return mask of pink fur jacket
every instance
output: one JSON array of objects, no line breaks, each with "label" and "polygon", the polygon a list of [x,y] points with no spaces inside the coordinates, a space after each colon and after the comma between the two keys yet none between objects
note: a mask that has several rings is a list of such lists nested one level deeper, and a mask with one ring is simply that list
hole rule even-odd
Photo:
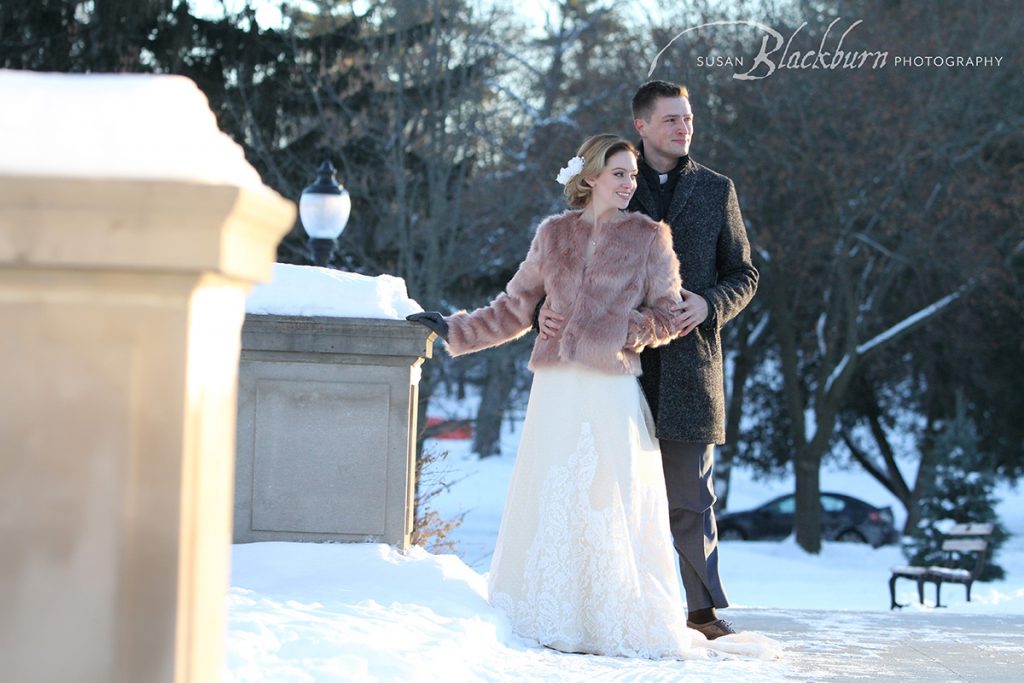
[{"label": "pink fur jacket", "polygon": [[461,311],[445,318],[449,326],[447,349],[454,356],[492,347],[520,337],[532,328],[535,307],[546,294],[549,307],[566,317],[559,340],[537,338],[529,365],[530,369],[574,362],[606,373],[641,375],[639,353],[644,347],[664,345],[676,337],[669,308],[680,300],[681,279],[678,260],[673,250],[670,226],[637,213],[623,213],[603,229],[589,263],[585,263],[585,252],[591,229],[579,211],[569,211],[545,219],[539,226],[527,256],[503,293],[488,305],[469,313]]}]

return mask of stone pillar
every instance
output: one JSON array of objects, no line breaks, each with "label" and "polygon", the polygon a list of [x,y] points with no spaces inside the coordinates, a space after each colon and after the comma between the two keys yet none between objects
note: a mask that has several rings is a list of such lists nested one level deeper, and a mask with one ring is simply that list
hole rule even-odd
[{"label": "stone pillar", "polygon": [[392,320],[266,315],[247,315],[243,329],[240,367],[234,541],[374,541],[408,548],[413,527],[413,510],[418,384],[422,360],[431,357],[434,335],[419,324]]},{"label": "stone pillar", "polygon": [[251,283],[269,279],[279,238],[294,224],[294,206],[267,190],[179,181],[0,176],[0,467],[0,678],[12,681],[210,682],[221,678],[230,552],[237,368],[246,293]]}]

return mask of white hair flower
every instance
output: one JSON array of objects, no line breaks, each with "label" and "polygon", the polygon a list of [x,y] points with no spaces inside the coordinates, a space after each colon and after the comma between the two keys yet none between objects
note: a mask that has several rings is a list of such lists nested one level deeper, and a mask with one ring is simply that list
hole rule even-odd
[{"label": "white hair flower", "polygon": [[584,158],[580,156],[575,156],[568,161],[566,166],[560,169],[556,179],[560,184],[565,185],[574,177],[582,171],[584,166]]}]

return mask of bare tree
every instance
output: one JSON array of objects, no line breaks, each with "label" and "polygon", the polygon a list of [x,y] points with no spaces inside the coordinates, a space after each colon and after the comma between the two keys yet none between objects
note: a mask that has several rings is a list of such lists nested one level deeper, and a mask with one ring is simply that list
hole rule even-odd
[{"label": "bare tree", "polygon": [[[993,195],[984,153],[1001,131],[1017,129],[1021,121],[1020,76],[1014,71],[987,73],[938,69],[910,74],[896,69],[811,70],[791,69],[761,80],[746,81],[686,68],[678,56],[664,67],[680,81],[694,74],[698,101],[717,106],[710,120],[699,119],[698,135],[714,140],[710,163],[735,177],[762,274],[761,287],[748,315],[767,320],[765,344],[753,348],[753,365],[770,367],[770,373],[754,372],[751,376],[779,378],[776,418],[787,434],[797,485],[797,540],[810,553],[820,549],[819,474],[823,458],[835,445],[837,420],[868,360],[978,293],[980,274],[1001,264],[993,249],[971,249],[978,245],[1011,244],[1019,229]],[[955,54],[1010,53],[1020,26],[1019,14],[1007,21],[1006,6],[942,6],[944,14],[903,6],[861,1],[845,8],[871,25],[871,41],[900,48],[900,54],[927,54],[936,35],[947,37]],[[833,17],[796,3],[763,20],[790,36],[804,20],[809,27],[792,41],[792,50],[814,50]],[[749,51],[750,37],[730,28],[715,43],[696,48],[700,53]]]}]

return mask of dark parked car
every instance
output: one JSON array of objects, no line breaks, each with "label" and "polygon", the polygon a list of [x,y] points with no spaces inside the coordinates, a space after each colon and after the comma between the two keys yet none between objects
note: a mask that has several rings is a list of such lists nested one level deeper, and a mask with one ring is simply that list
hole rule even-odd
[{"label": "dark parked car", "polygon": [[[874,547],[897,542],[900,536],[893,526],[893,515],[890,507],[879,508],[845,494],[823,492],[820,497],[822,512],[822,539],[835,541],[869,543]],[[795,498],[794,493],[776,498],[750,511],[724,513],[718,516],[718,532],[721,540],[765,540],[782,539],[793,533]]]}]

